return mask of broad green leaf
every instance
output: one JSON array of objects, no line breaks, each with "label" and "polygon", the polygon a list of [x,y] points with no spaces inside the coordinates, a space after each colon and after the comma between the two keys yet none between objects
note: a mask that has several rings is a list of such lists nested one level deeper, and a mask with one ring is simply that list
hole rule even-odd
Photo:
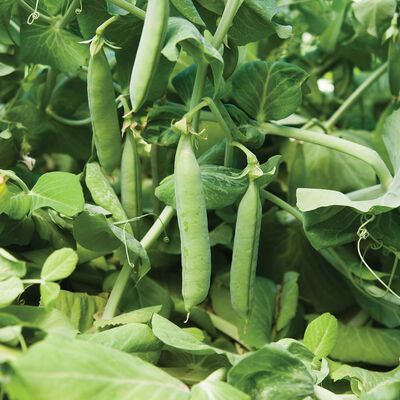
[{"label": "broad green leaf", "polygon": [[40,284],[41,304],[42,304],[46,307],[52,307],[54,304],[59,294],[61,289],[59,284],[54,282],[47,282],[45,281]]},{"label": "broad green leaf", "polygon": [[338,339],[338,323],[336,318],[332,315],[328,313],[325,313],[320,316],[308,324],[304,336],[304,344],[314,353],[317,358],[322,358],[328,356],[334,348]]},{"label": "broad green leaf", "polygon": [[164,47],[162,53],[167,59],[174,62],[178,60],[179,56],[178,44],[186,48],[194,58],[199,58],[206,57],[210,64],[213,73],[214,81],[214,86],[215,92],[217,92],[222,79],[223,65],[223,60],[221,55],[201,34],[195,26],[186,19],[174,17],[169,17],[167,31]]},{"label": "broad green leaf", "polygon": [[244,320],[239,319],[237,323],[240,338],[249,346],[259,348],[268,343],[269,344],[272,324],[274,319],[277,290],[275,283],[267,279],[260,277],[256,277],[254,300],[252,308],[245,331],[244,330]]},{"label": "broad green leaf", "polygon": [[[115,399],[120,400],[129,398],[134,399],[150,398],[154,400],[188,400],[190,396],[186,386],[160,369],[134,356],[110,348],[79,340],[63,340],[59,338],[53,337],[32,346],[24,356],[17,359],[12,365],[17,374],[25,381],[29,389],[30,395],[42,400],[58,400],[65,399],[65,392],[70,400],[77,400],[95,398],[101,400]],[[13,399],[13,393],[17,390],[18,382],[14,381],[16,374],[12,374],[11,382],[7,387],[7,391]],[[33,397],[19,397],[19,400],[31,400]]]},{"label": "broad green leaf", "polygon": [[15,68],[13,67],[0,62],[0,77],[9,75],[15,71]]},{"label": "broad green leaf", "polygon": [[13,276],[9,278],[0,282],[0,294],[1,292],[0,301],[0,308],[7,306],[13,302],[24,290],[22,282],[19,278]]},{"label": "broad green leaf", "polygon": [[120,327],[116,327],[105,331],[92,334],[85,334],[78,336],[79,339],[87,341],[116,349],[126,353],[133,353],[155,351],[160,350],[162,346],[161,342],[156,338],[148,325],[137,323],[130,323]]},{"label": "broad green leaf", "polygon": [[385,372],[372,371],[367,369],[352,366],[344,364],[335,369],[331,371],[331,377],[334,381],[338,381],[344,379],[352,381],[352,389],[357,388],[355,394],[359,395],[363,391],[368,391],[374,388],[379,384],[394,378],[400,379],[400,366],[391,371]]},{"label": "broad green leaf", "polygon": [[78,261],[78,257],[74,250],[67,248],[57,250],[50,255],[46,260],[43,266],[41,273],[41,279],[48,281],[54,281],[58,280],[63,279],[69,276],[74,270]]},{"label": "broad green leaf", "polygon": [[200,355],[223,354],[226,352],[219,349],[203,343],[171,322],[167,319],[157,314],[154,314],[152,320],[152,328],[155,335],[159,339],[164,343],[172,347],[191,354]]},{"label": "broad green leaf", "polygon": [[304,400],[308,396],[312,397],[314,393],[313,386],[313,380],[304,364],[281,346],[276,344],[270,344],[255,352],[251,353],[236,364],[228,373],[228,383],[248,394],[255,400],[275,400],[279,398],[281,400]]},{"label": "broad green leaf", "polygon": [[[221,166],[209,165],[202,165],[200,168],[203,187],[207,209],[216,209],[223,208],[234,203],[246,190],[248,183],[248,177],[237,178],[241,171]],[[160,186],[157,187],[155,193],[158,198],[166,204],[175,208],[175,200],[174,175],[170,175],[161,182]]]},{"label": "broad green leaf", "polygon": [[352,7],[356,18],[364,27],[369,34],[378,38],[379,34],[387,28],[388,28],[396,8],[396,0],[360,0],[353,3]]},{"label": "broad green leaf", "polygon": [[367,393],[362,393],[360,399],[361,400],[397,400],[400,395],[400,379],[395,379],[397,380],[392,380],[387,382],[383,382]]},{"label": "broad green leaf", "polygon": [[205,24],[193,3],[193,1],[191,0],[171,0],[172,3],[179,12],[186,18],[191,22],[198,25],[205,26]]},{"label": "broad green leaf", "polygon": [[66,73],[77,73],[81,67],[86,65],[89,57],[88,45],[80,43],[83,39],[64,29],[60,29],[52,25],[43,25],[39,22],[35,22],[35,24],[29,25],[24,22],[21,26],[21,54],[24,60],[32,63],[45,64],[52,66],[57,70]]},{"label": "broad green leaf", "polygon": [[17,186],[13,184],[7,184],[7,197],[6,202],[3,206],[4,213],[8,215],[11,219],[21,219],[27,216],[29,212],[31,205],[31,197]]},{"label": "broad green leaf", "polygon": [[279,313],[278,318],[276,324],[276,328],[278,331],[282,329],[289,324],[295,315],[297,310],[299,292],[298,283],[297,283],[299,275],[297,272],[290,271],[285,273],[281,291],[279,299]]},{"label": "broad green leaf", "polygon": [[17,277],[22,278],[26,273],[26,263],[19,260],[9,253],[4,249],[0,249],[0,281],[4,280],[11,277]]},{"label": "broad green leaf", "polygon": [[297,206],[303,212],[315,210],[321,207],[338,206],[350,207],[360,212],[377,214],[389,211],[400,206],[400,173],[396,174],[390,187],[385,193],[376,198],[364,200],[353,200],[347,195],[338,191],[321,189],[306,189],[302,188],[297,190]]},{"label": "broad green leaf", "polygon": [[63,290],[61,290],[55,303],[55,307],[69,318],[76,330],[77,328],[80,332],[84,332],[93,326],[94,314],[102,312],[107,300],[99,296],[92,296],[85,293],[75,293]]},{"label": "broad green leaf", "polygon": [[142,324],[150,322],[154,313],[158,313],[161,309],[161,305],[157,306],[153,306],[145,307],[140,309],[125,313],[119,315],[109,320],[99,320],[94,322],[94,326],[98,328],[103,328],[107,326],[112,326],[129,324],[134,323],[140,323]]},{"label": "broad green leaf", "polygon": [[[85,181],[95,203],[111,213],[115,221],[122,221],[128,219],[124,210],[110,183],[104,175],[98,163],[95,162],[86,164],[86,177]],[[130,233],[130,224],[126,227]]]},{"label": "broad green leaf", "polygon": [[75,218],[73,224],[73,234],[76,241],[85,248],[94,251],[105,251],[106,253],[110,253],[121,245],[120,241],[109,228],[107,220],[103,214],[90,215],[89,213],[85,211]]},{"label": "broad green leaf", "polygon": [[302,102],[302,93],[301,86],[309,75],[302,69],[296,65],[283,62],[252,61],[244,64],[234,73],[233,78],[232,97],[238,105],[252,117],[261,122],[269,120],[278,120],[286,117],[295,112]]},{"label": "broad green leaf", "polygon": [[400,132],[399,128],[400,120],[400,110],[396,110],[385,119],[383,125],[381,129],[381,134],[387,151],[391,162],[395,172],[399,171],[400,163]]},{"label": "broad green leaf", "polygon": [[221,400],[250,400],[250,396],[237,389],[229,384],[225,382],[209,380],[207,379],[193,386],[191,390],[192,397],[190,398],[193,400],[212,400],[216,399]]},{"label": "broad green leaf", "polygon": [[339,325],[339,333],[336,345],[330,355],[334,359],[344,362],[361,362],[371,364],[386,366],[397,366],[400,352],[400,331],[395,329],[381,329],[366,327],[354,327],[347,325]]},{"label": "broad green leaf", "polygon": [[66,216],[74,216],[83,210],[84,206],[84,201],[82,188],[79,181],[79,177],[73,174],[65,172],[50,172],[41,176],[30,192],[31,200],[31,212],[37,209],[45,207],[49,207]]}]

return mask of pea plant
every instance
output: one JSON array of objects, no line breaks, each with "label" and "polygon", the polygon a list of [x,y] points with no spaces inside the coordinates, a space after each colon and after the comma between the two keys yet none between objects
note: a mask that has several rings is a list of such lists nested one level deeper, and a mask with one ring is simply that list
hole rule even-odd
[{"label": "pea plant", "polygon": [[261,400],[395,400],[400,398],[400,276],[397,268],[400,255],[400,67],[399,0],[0,0],[0,398],[6,400],[88,399]]}]

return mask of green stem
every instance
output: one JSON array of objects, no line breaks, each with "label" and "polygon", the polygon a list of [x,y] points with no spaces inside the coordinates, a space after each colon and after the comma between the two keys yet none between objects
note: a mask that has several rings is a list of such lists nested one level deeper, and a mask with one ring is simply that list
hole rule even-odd
[{"label": "green stem", "polygon": [[155,195],[155,190],[159,185],[163,177],[161,174],[162,170],[160,167],[161,156],[160,152],[166,150],[152,143],[150,153],[151,170],[152,180],[152,193],[153,213],[157,216],[154,218],[158,219],[157,215],[161,212],[161,203],[159,199]]},{"label": "green stem", "polygon": [[289,213],[302,223],[303,223],[303,216],[301,212],[296,208],[292,206],[288,203],[277,196],[269,192],[264,189],[261,189],[260,193],[263,198],[271,202]]},{"label": "green stem", "polygon": [[74,126],[78,126],[87,125],[91,124],[91,117],[79,120],[73,120],[62,117],[55,113],[52,109],[48,107],[46,110],[46,114],[47,114],[56,121],[61,123],[65,125]]},{"label": "green stem", "polygon": [[[203,95],[206,79],[208,64],[203,60],[198,63],[197,68],[193,91],[190,104],[190,110],[197,106],[200,102]],[[193,120],[192,125],[193,129],[197,132],[199,128],[199,112],[195,112],[193,116]]]},{"label": "green stem", "polygon": [[25,284],[41,284],[42,282],[42,280],[40,279],[22,279],[22,282]]},{"label": "green stem", "polygon": [[[132,269],[129,264],[124,264],[111,291],[110,296],[105,307],[102,318],[104,320],[111,319],[115,314],[120,300],[130,276]],[[169,206],[166,206],[152,226],[140,242],[143,247],[146,250],[150,248],[164,230],[166,225],[170,222],[175,212],[173,208]]]},{"label": "green stem", "polygon": [[55,24],[55,28],[62,29],[66,27],[73,19],[73,18],[77,16],[75,11],[78,7],[80,3],[80,0],[73,0],[68,8],[66,12],[60,20]]},{"label": "green stem", "polygon": [[105,29],[114,22],[118,20],[120,16],[118,15],[114,15],[114,16],[109,18],[96,29],[96,36],[102,36],[104,32]]},{"label": "green stem", "polygon": [[110,2],[130,13],[138,18],[142,20],[144,20],[146,15],[145,11],[144,11],[138,7],[137,7],[125,0],[109,0]]},{"label": "green stem", "polygon": [[376,151],[364,146],[341,138],[312,131],[290,127],[282,126],[270,123],[260,123],[259,126],[262,131],[266,134],[271,134],[284,137],[292,138],[323,146],[349,155],[365,162],[373,168],[379,178],[382,185],[387,189],[388,189],[391,184],[393,179],[387,167]]},{"label": "green stem", "polygon": [[45,87],[43,92],[40,106],[40,110],[43,111],[45,110],[50,101],[52,93],[56,83],[56,79],[57,75],[53,68],[49,67],[47,74]]},{"label": "green stem", "polygon": [[[35,11],[32,7],[23,0],[17,0],[18,4],[26,10],[30,12],[30,13],[34,13]],[[52,23],[53,21],[53,19],[41,13],[40,14],[40,18],[44,21],[48,23]]]},{"label": "green stem", "polygon": [[247,158],[247,163],[251,165],[258,164],[258,160],[254,153],[252,153],[249,149],[239,142],[234,141],[233,140],[232,145],[238,148],[243,152],[244,152]]},{"label": "green stem", "polygon": [[219,24],[212,40],[212,44],[217,50],[222,43],[227,33],[238,10],[243,2],[243,0],[228,0],[223,13]]},{"label": "green stem", "polygon": [[386,71],[388,67],[388,63],[386,62],[382,65],[375,71],[354,91],[338,109],[324,124],[327,130],[331,129],[347,110],[356,102],[366,89],[367,89]]}]

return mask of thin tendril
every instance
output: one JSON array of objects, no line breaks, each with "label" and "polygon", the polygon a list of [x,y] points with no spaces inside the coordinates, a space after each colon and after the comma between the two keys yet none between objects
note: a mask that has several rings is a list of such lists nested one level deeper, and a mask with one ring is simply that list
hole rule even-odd
[{"label": "thin tendril", "polygon": [[78,8],[75,9],[75,14],[80,15],[83,10],[82,0],[80,0],[80,4]]},{"label": "thin tendril", "polygon": [[389,292],[394,295],[397,299],[400,299],[400,296],[389,287],[375,272],[367,263],[364,258],[361,252],[360,247],[361,241],[366,239],[370,236],[368,231],[365,227],[366,225],[375,219],[375,215],[372,215],[364,222],[362,224],[359,228],[357,232],[357,234],[359,238],[357,242],[357,251],[360,258],[363,264],[375,278],[386,290],[386,293]]},{"label": "thin tendril", "polygon": [[28,25],[32,25],[35,21],[36,20],[40,17],[40,13],[38,11],[39,0],[36,0],[36,4],[35,7],[34,12],[33,12],[29,15],[27,19],[27,23]]},{"label": "thin tendril", "polygon": [[134,264],[132,263],[130,259],[129,254],[126,237],[126,227],[127,223],[126,222],[123,228],[123,238],[125,250],[127,261],[128,265],[133,269],[134,269]]}]

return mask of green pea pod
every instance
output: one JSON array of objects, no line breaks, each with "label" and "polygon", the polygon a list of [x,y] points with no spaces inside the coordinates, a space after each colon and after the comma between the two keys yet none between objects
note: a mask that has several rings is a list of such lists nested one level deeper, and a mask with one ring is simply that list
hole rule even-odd
[{"label": "green pea pod", "polygon": [[87,82],[88,92],[88,98],[95,144],[100,164],[104,168],[106,172],[110,173],[119,165],[121,156],[121,135],[114,95],[114,91],[110,67],[102,48],[96,54],[92,55],[89,62]]},{"label": "green pea pod", "polygon": [[244,319],[246,325],[251,309],[253,300],[257,262],[262,210],[259,190],[258,186],[252,178],[248,188],[239,205],[235,233],[232,259],[230,280],[231,300],[232,306],[238,316]]},{"label": "green pea pod", "polygon": [[145,101],[150,89],[151,83],[155,73],[160,56],[166,33],[169,13],[169,0],[149,0],[148,3],[145,20],[134,63],[130,83],[130,96],[133,112],[137,111]]},{"label": "green pea pod", "polygon": [[390,90],[392,95],[396,97],[400,97],[400,37],[398,31],[390,40],[389,44],[388,63],[388,67]]},{"label": "green pea pod", "polygon": [[209,291],[211,270],[211,256],[206,208],[199,166],[194,153],[189,135],[183,134],[180,138],[175,158],[175,186],[176,206],[181,242],[182,272],[182,292],[185,308],[188,312],[194,306],[202,302],[206,297]]},{"label": "green pea pod", "polygon": [[[140,216],[142,213],[142,198],[141,175],[141,170],[140,159],[137,150],[137,144],[133,132],[128,131],[124,142],[121,163],[121,201],[128,218],[134,218]],[[140,238],[140,220],[130,222],[135,238]]]}]

